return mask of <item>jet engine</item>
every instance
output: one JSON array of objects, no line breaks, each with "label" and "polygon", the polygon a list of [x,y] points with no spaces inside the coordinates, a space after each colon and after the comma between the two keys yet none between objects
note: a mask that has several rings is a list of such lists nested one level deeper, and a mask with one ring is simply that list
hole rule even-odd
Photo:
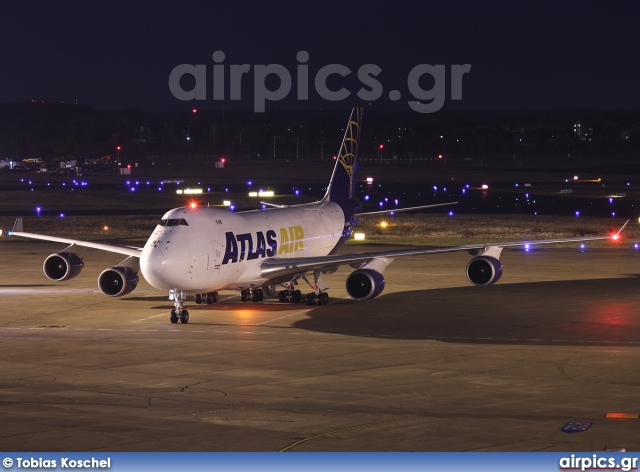
[{"label": "jet engine", "polygon": [[55,281],[61,281],[71,279],[79,275],[84,266],[82,259],[74,253],[64,252],[50,254],[45,260],[43,266],[43,271],[48,278]]},{"label": "jet engine", "polygon": [[119,266],[106,269],[101,273],[98,279],[98,285],[101,292],[106,295],[114,297],[124,296],[130,293],[136,288],[139,278],[135,272],[130,267],[124,267]]},{"label": "jet engine", "polygon": [[499,260],[491,256],[480,256],[472,259],[467,266],[467,278],[473,285],[482,286],[491,285],[499,280],[502,274],[502,265]]},{"label": "jet engine", "polygon": [[385,286],[385,281],[382,274],[372,269],[361,269],[351,273],[346,280],[346,290],[351,297],[358,300],[362,300],[376,297],[382,292]]}]

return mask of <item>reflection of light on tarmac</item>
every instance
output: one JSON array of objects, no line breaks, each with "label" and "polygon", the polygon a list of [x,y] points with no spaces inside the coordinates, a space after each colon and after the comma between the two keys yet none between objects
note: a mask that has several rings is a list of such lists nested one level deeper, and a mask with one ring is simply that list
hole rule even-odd
[{"label": "reflection of light on tarmac", "polygon": [[239,318],[244,322],[253,321],[256,313],[255,310],[247,309],[238,309],[240,310],[235,310],[235,315]]},{"label": "reflection of light on tarmac", "polygon": [[608,302],[605,304],[601,304],[595,307],[592,313],[589,317],[588,321],[610,325],[616,325],[623,326],[637,324],[636,316],[634,314],[634,306],[628,303],[614,302]]}]

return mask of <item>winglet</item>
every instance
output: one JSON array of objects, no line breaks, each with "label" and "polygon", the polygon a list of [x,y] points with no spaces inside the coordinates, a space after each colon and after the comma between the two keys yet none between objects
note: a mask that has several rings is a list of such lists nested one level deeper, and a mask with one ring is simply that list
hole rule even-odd
[{"label": "winglet", "polygon": [[616,236],[619,236],[625,228],[630,221],[631,220],[627,220],[617,233]]},{"label": "winglet", "polygon": [[20,217],[16,219],[12,232],[13,233],[19,232],[23,232],[24,231],[23,226],[23,219],[24,218]]}]

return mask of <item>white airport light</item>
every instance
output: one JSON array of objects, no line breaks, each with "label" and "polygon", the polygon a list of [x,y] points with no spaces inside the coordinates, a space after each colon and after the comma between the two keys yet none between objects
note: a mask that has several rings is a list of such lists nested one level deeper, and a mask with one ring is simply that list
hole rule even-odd
[{"label": "white airport light", "polygon": [[2,236],[3,232],[0,228],[0,236]]},{"label": "white airport light", "polygon": [[183,194],[183,190],[179,189],[175,192],[180,195],[181,195]]},{"label": "white airport light", "polygon": [[368,184],[372,184],[373,182],[373,178],[371,177],[367,177],[366,180]]},{"label": "white airport light", "polygon": [[227,200],[224,200],[223,203],[224,206],[231,206],[231,201]]},{"label": "white airport light", "polygon": [[201,194],[203,193],[203,189],[199,188],[195,188],[193,189],[188,188],[184,190],[184,194]]},{"label": "white airport light", "polygon": [[481,188],[484,190],[486,190],[490,187],[486,184],[483,184]]},{"label": "white airport light", "polygon": [[360,232],[356,232],[355,234],[354,232],[354,239],[357,240],[365,240],[365,233]]},{"label": "white airport light", "polygon": [[253,191],[249,192],[249,197],[272,197],[275,195],[274,191],[265,191],[262,190],[258,191]]}]

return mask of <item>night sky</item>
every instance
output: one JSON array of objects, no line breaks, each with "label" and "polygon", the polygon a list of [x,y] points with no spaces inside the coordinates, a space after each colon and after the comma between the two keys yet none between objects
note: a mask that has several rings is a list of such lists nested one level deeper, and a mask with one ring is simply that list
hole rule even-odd
[{"label": "night sky", "polygon": [[[212,101],[212,53],[220,50],[226,54],[224,64],[282,64],[294,75],[293,89],[285,101],[267,104],[267,108],[349,107],[358,101],[354,94],[362,85],[355,74],[362,64],[376,64],[383,70],[377,78],[385,91],[375,106],[408,108],[407,74],[417,64],[471,64],[471,71],[462,78],[462,101],[451,101],[448,82],[445,108],[476,109],[565,108],[640,108],[640,27],[640,3],[635,1],[377,1],[179,1],[31,1],[1,1],[0,6],[0,35],[1,39],[0,102],[16,102],[32,100],[79,102],[101,109],[187,109],[192,106],[207,107],[252,106],[252,74],[242,90],[244,101]],[[170,72],[181,63],[207,65],[207,102],[180,102],[172,95],[168,83]],[[355,72],[345,79],[334,77],[327,82],[331,89],[345,87],[353,92],[351,98],[335,104],[322,99],[313,92],[313,77],[322,66],[334,63],[343,64]],[[296,53],[303,50],[309,53],[310,96],[308,102],[295,100]],[[396,103],[388,99],[388,90],[401,90],[403,98]],[[182,81],[185,90],[194,86],[189,76]],[[428,77],[419,82],[425,90],[432,86]]]}]

